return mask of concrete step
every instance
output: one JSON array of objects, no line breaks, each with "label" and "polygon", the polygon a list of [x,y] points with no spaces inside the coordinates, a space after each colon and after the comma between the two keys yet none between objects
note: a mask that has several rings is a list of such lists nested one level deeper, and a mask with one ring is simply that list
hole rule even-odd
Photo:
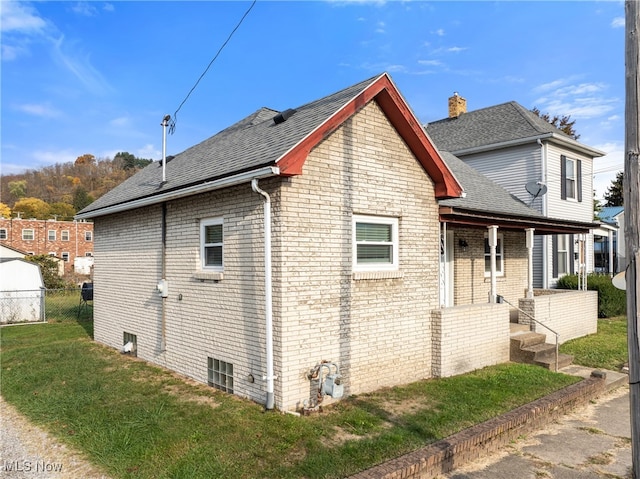
[{"label": "concrete step", "polygon": [[[541,366],[553,371],[556,371],[555,353],[552,357],[541,360],[535,360],[534,364]],[[558,369],[566,368],[571,365],[573,360],[573,356],[561,353],[559,353],[558,358]]]},{"label": "concrete step", "polygon": [[533,332],[518,332],[520,333],[510,334],[510,342],[513,350],[514,347],[520,348],[532,346],[538,344],[545,343],[547,335]]},{"label": "concrete step", "polygon": [[510,323],[510,332],[512,335],[514,334],[526,332],[530,332],[530,326],[525,324],[514,323]]}]

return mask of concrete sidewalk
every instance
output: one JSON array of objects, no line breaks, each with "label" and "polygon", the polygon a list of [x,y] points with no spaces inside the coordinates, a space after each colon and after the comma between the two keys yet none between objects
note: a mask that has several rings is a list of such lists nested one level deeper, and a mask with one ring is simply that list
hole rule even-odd
[{"label": "concrete sidewalk", "polygon": [[[608,392],[590,404],[579,408],[552,424],[502,449],[496,453],[468,464],[450,473],[438,477],[444,479],[538,479],[542,478],[557,479],[625,479],[631,477],[632,460],[631,455],[630,410],[628,379],[626,374],[606,371]],[[593,370],[577,366],[568,366],[562,372],[588,378]]]}]

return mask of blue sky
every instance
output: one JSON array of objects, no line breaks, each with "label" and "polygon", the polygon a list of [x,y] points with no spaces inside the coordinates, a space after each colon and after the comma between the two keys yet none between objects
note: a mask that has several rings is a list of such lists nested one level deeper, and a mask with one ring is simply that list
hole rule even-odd
[{"label": "blue sky", "polygon": [[[572,115],[582,142],[609,153],[596,161],[594,181],[597,197],[601,196],[624,163],[624,5],[622,1],[464,1],[258,1],[176,116],[176,131],[167,138],[167,154],[175,154],[207,138],[263,106],[279,110],[299,106],[387,70],[418,117],[424,123],[447,116],[447,99],[455,90],[467,100],[469,111],[513,100],[525,106],[553,114]],[[8,174],[74,160],[87,152],[99,158],[113,157],[117,151],[127,151],[143,158],[161,158],[163,115],[174,113],[252,2],[160,1],[17,2],[1,0],[1,173]]]}]

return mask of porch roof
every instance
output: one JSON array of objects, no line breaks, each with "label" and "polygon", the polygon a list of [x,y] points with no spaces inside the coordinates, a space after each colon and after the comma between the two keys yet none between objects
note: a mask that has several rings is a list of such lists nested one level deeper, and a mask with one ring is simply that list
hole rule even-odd
[{"label": "porch roof", "polygon": [[491,180],[449,152],[440,152],[443,159],[464,189],[465,196],[457,198],[452,198],[439,201],[440,220],[444,222],[473,227],[485,227],[491,225],[496,225],[503,229],[518,230],[529,228],[534,228],[536,234],[567,234],[586,233],[597,225],[593,223],[579,222],[547,217],[530,207],[496,183]]}]

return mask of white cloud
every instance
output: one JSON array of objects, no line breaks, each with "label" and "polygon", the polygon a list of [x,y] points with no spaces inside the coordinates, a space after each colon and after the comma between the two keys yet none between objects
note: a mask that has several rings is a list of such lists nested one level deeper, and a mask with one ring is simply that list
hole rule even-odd
[{"label": "white cloud", "polygon": [[540,92],[545,94],[534,101],[535,106],[545,113],[567,115],[571,115],[573,119],[587,119],[601,117],[611,113],[619,107],[619,99],[605,96],[609,86],[601,82],[595,83],[588,83],[568,84],[569,79],[560,79],[535,87],[533,92]]},{"label": "white cloud", "polygon": [[31,156],[35,163],[38,163],[33,168],[50,165],[57,163],[74,162],[77,158],[77,157],[84,153],[73,152],[67,149],[55,151],[39,150],[34,151]]},{"label": "white cloud", "polygon": [[379,21],[378,23],[377,21],[377,26],[375,30],[376,33],[380,33],[382,34],[386,32],[385,27],[385,22],[381,21]]},{"label": "white cloud", "polygon": [[611,23],[611,27],[616,28],[624,28],[625,26],[625,18],[623,17],[617,17],[613,19]]},{"label": "white cloud", "polygon": [[135,150],[134,155],[138,158],[144,158],[148,160],[158,160],[162,159],[162,151],[158,150],[155,146],[149,143],[142,147]]},{"label": "white cloud", "polygon": [[108,12],[112,12],[115,11],[115,8],[113,4],[109,3],[105,3],[103,6],[103,10]]},{"label": "white cloud", "polygon": [[61,116],[60,112],[48,104],[21,104],[16,107],[16,109],[25,113],[35,116],[46,118],[53,118]]},{"label": "white cloud", "polygon": [[76,2],[71,8],[74,13],[84,16],[91,17],[96,16],[98,12],[96,8],[92,5],[86,2]]},{"label": "white cloud", "polygon": [[0,11],[0,30],[2,33],[15,32],[25,33],[29,34],[40,33],[44,31],[46,27],[46,23],[42,18],[38,16],[37,11],[29,5],[22,2],[10,1],[3,1]]},{"label": "white cloud", "polygon": [[595,159],[594,164],[593,186],[596,198],[602,199],[604,194],[615,178],[618,172],[624,170],[624,144],[619,142],[609,142],[591,146],[607,153],[605,157]]},{"label": "white cloud", "polygon": [[111,87],[98,70],[94,68],[88,55],[84,55],[71,51],[75,45],[66,43],[63,35],[53,42],[53,57],[70,72],[90,91],[97,94],[102,94],[111,90]]},{"label": "white cloud", "polygon": [[421,65],[428,66],[442,66],[443,64],[441,61],[437,60],[420,60],[417,62]]},{"label": "white cloud", "polygon": [[436,30],[431,32],[431,33],[436,35],[439,36],[444,36],[445,34],[445,33],[444,29],[441,28]]},{"label": "white cloud", "polygon": [[109,121],[110,126],[121,128],[130,126],[131,125],[131,121],[130,117],[126,116],[122,116],[122,117],[115,118]]}]

